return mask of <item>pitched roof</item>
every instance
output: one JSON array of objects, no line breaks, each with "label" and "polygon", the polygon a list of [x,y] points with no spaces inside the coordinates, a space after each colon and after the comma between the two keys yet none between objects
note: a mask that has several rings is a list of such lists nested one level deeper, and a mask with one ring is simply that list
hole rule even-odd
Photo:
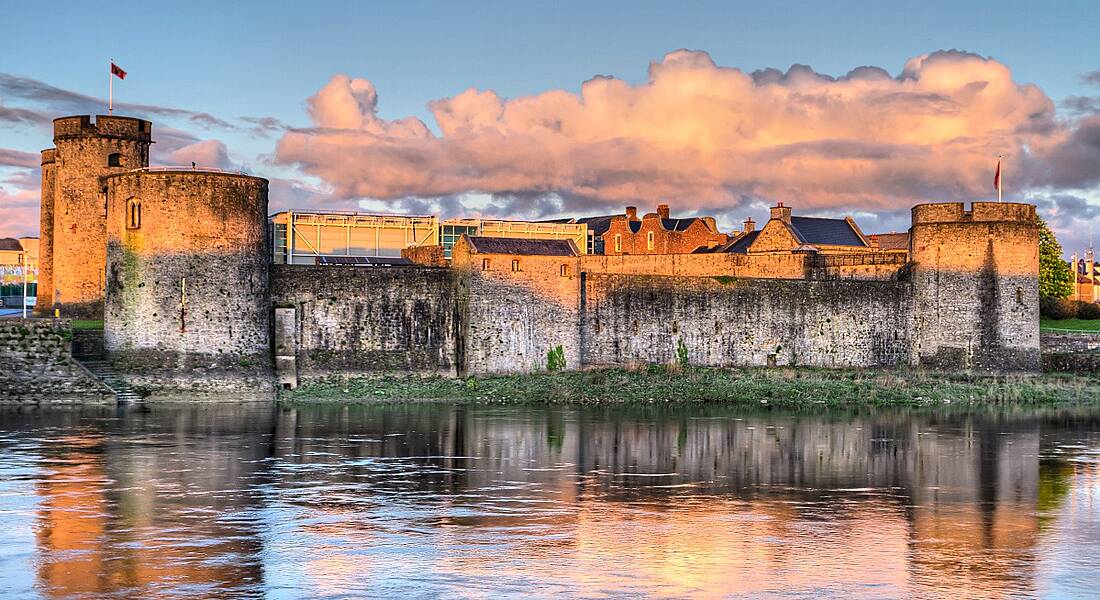
[{"label": "pitched roof", "polygon": [[864,242],[846,219],[840,219],[809,217],[792,216],[790,225],[802,243],[826,245],[865,246]]},{"label": "pitched roof", "polygon": [[23,248],[19,241],[14,238],[0,238],[0,251],[13,251],[22,252]]},{"label": "pitched roof", "polygon": [[755,230],[743,234],[731,242],[722,247],[717,251],[742,254],[746,254],[749,248],[753,243],[759,234],[761,230]]},{"label": "pitched roof", "polygon": [[673,231],[683,231],[687,229],[696,221],[701,219],[694,217],[691,218],[662,219],[662,225],[666,230]]},{"label": "pitched roof", "polygon": [[579,224],[585,224],[594,235],[599,236],[608,231],[612,218],[618,215],[605,215],[601,216],[584,217],[575,219],[575,222]]},{"label": "pitched roof", "polygon": [[893,233],[873,234],[868,237],[872,240],[877,241],[880,249],[887,250],[907,250],[909,243],[909,233]]},{"label": "pitched roof", "polygon": [[557,256],[577,256],[578,252],[571,240],[555,239],[539,239],[467,236],[471,247],[475,253],[493,254],[534,255]]}]

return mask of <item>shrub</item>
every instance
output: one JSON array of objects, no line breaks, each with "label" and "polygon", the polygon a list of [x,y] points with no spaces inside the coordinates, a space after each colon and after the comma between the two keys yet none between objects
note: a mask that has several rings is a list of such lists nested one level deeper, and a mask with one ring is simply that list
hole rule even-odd
[{"label": "shrub", "polygon": [[1040,314],[1044,317],[1057,320],[1077,318],[1079,309],[1079,304],[1085,304],[1069,300],[1056,298],[1048,296],[1042,296],[1040,299]]},{"label": "shrub", "polygon": [[547,370],[553,372],[565,370],[566,366],[566,361],[563,348],[560,344],[547,352]]},{"label": "shrub", "polygon": [[680,369],[686,369],[690,366],[688,353],[688,349],[682,339],[679,339],[677,347],[677,363]]},{"label": "shrub", "polygon": [[1094,320],[1100,319],[1100,304],[1085,302],[1080,302],[1077,311],[1077,319]]}]

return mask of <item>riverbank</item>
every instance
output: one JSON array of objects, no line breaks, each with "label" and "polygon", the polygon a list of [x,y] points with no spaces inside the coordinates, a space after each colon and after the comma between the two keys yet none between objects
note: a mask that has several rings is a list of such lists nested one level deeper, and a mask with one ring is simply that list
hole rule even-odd
[{"label": "riverbank", "polygon": [[988,377],[932,374],[906,371],[867,371],[781,368],[777,369],[729,369],[652,367],[638,370],[612,369],[448,379],[441,377],[384,377],[314,382],[280,393],[280,399],[289,402],[371,402],[437,400],[454,400],[487,403],[521,403],[716,402],[736,404],[759,404],[788,407],[909,406],[955,403],[1006,403],[1032,405],[1100,403],[1100,378],[1053,373],[1030,377],[1020,376]]}]

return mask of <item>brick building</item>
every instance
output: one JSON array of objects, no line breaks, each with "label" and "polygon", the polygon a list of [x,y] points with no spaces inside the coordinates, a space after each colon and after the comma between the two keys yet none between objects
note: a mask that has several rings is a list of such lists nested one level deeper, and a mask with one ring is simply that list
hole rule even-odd
[{"label": "brick building", "polygon": [[638,219],[636,207],[627,206],[625,214],[609,218],[607,229],[602,236],[605,255],[640,254],[682,254],[691,253],[701,248],[714,248],[729,242],[729,236],[719,232],[714,217],[671,218],[669,206],[661,203],[655,213],[649,213]]}]

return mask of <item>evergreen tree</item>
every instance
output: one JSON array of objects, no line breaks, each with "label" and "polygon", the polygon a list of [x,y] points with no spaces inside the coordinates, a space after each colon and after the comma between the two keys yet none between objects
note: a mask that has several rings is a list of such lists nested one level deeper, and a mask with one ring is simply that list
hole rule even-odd
[{"label": "evergreen tree", "polygon": [[1073,288],[1073,274],[1068,264],[1062,257],[1062,248],[1051,229],[1041,217],[1037,216],[1039,231],[1039,292],[1041,297],[1065,298],[1072,294]]}]

